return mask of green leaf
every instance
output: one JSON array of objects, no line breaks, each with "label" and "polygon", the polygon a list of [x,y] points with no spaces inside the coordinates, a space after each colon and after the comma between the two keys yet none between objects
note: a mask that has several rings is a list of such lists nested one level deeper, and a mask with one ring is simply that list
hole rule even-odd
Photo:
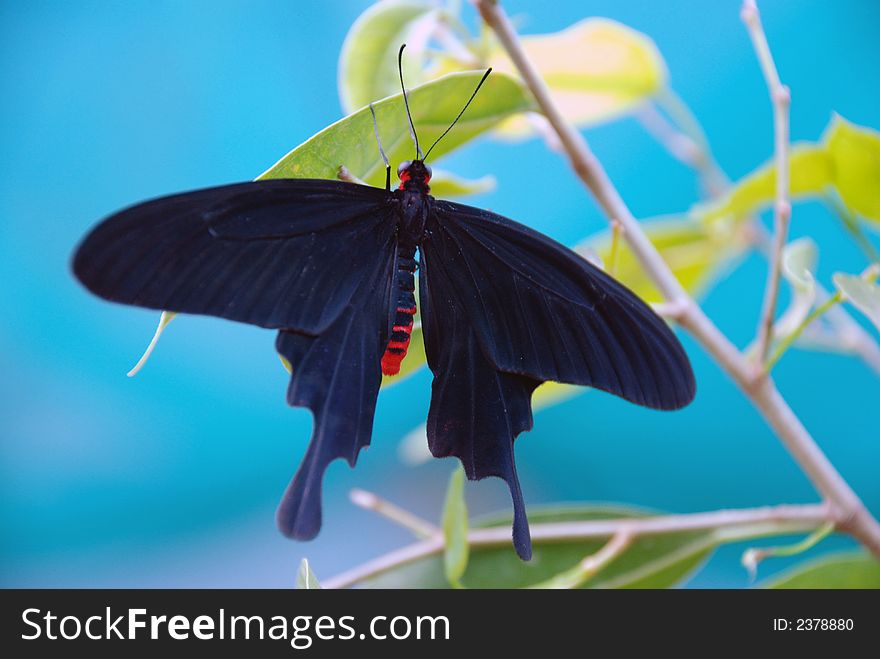
[{"label": "green leaf", "polygon": [[[751,214],[773,203],[775,196],[776,174],[775,166],[771,160],[755,171],[739,181],[730,190],[719,202],[698,206],[695,211],[698,216],[707,221],[712,221],[729,216],[741,218]],[[798,143],[792,146],[790,154],[790,193],[792,198],[822,195],[833,182],[834,171],[833,164],[824,146],[811,143]]]},{"label": "green leaf", "polygon": [[494,177],[490,175],[475,179],[466,179],[453,174],[445,170],[434,168],[430,183],[431,193],[435,198],[444,198],[464,196],[484,193],[493,190],[497,184]]},{"label": "green leaf", "polygon": [[[339,64],[338,85],[344,111],[350,112],[399,91],[397,56],[401,44],[408,43],[402,62],[404,76],[408,86],[420,82],[424,63],[424,51],[432,20],[436,20],[438,4],[427,0],[384,0],[369,7],[355,22],[350,29],[342,46]],[[421,34],[421,38],[411,38]]]},{"label": "green leaf", "polygon": [[303,557],[297,574],[295,586],[296,589],[321,589],[321,585],[315,576],[311,568],[307,559]]},{"label": "green leaf", "polygon": [[861,277],[842,273],[837,273],[832,277],[835,284],[849,302],[858,309],[880,330],[880,286]]},{"label": "green leaf", "polygon": [[445,547],[443,562],[446,579],[450,585],[456,588],[461,588],[461,578],[468,566],[469,547],[467,538],[468,528],[467,509],[464,495],[465,473],[463,468],[459,465],[453,472],[450,479],[445,501],[442,519]]},{"label": "green leaf", "polygon": [[761,584],[761,588],[780,589],[880,589],[880,561],[864,552],[848,552],[827,555],[805,563]]},{"label": "green leaf", "polygon": [[[385,170],[375,143],[373,124],[369,108],[363,108],[324,129],[290,152],[258,178],[337,178],[339,166],[344,165],[353,175],[371,185],[384,187]],[[492,74],[455,127],[433,150],[432,159],[439,158],[499,124],[505,118],[532,107],[532,102],[518,83],[507,75]],[[450,74],[413,88],[408,93],[413,120],[422,146],[430,146],[452,122],[481,79],[482,71]],[[374,103],[380,133],[384,147],[392,165],[413,157],[414,149],[410,136],[402,95],[398,94]]]},{"label": "green leaf", "polygon": [[[521,41],[526,52],[551,90],[555,101],[567,120],[579,126],[591,125],[619,117],[645,101],[665,86],[668,76],[665,64],[658,50],[649,37],[620,23],[605,18],[588,18],[554,34],[523,36]],[[533,126],[523,117],[517,117],[506,122],[499,130],[500,135],[519,137],[533,133]],[[496,44],[490,55],[490,64],[496,70],[516,75],[516,69],[503,48]]]},{"label": "green leaf", "polygon": [[[687,218],[671,218],[645,221],[641,223],[646,234],[687,291],[698,298],[717,277],[731,260],[742,254],[745,247],[744,240],[735,232],[732,224],[721,222],[709,226]],[[661,302],[664,298],[643,269],[625,241],[620,241],[614,276],[649,303]],[[586,249],[594,249],[605,263],[609,262],[611,243],[611,231],[606,231],[588,239],[574,250],[586,256]]]},{"label": "green leaf", "polygon": [[836,114],[824,136],[825,145],[834,169],[834,182],[839,195],[846,206],[852,211],[876,222],[880,222],[880,134],[873,130],[852,124]]},{"label": "green leaf", "polygon": [[[622,554],[586,583],[584,587],[607,588],[668,588],[680,583],[698,568],[722,539],[711,531],[697,531],[639,538]],[[607,538],[544,541],[533,538],[533,558],[528,564],[517,557],[511,545],[495,546],[473,546],[462,583],[469,588],[517,588],[538,584],[572,568],[586,556],[596,552],[607,542]],[[431,556],[364,581],[358,585],[370,587],[448,588],[442,557]],[[553,522],[569,522],[626,517],[644,517],[654,513],[630,507],[611,505],[583,505],[529,510],[529,520],[532,525]],[[476,527],[501,526],[509,528],[511,521],[509,515],[484,521]]]}]

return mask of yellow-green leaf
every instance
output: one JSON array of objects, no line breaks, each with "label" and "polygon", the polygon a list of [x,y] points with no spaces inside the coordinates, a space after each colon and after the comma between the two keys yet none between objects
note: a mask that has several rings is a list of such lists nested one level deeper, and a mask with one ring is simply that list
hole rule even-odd
[{"label": "yellow-green leaf", "polygon": [[[587,18],[557,33],[522,37],[523,47],[552,91],[554,99],[565,116],[572,123],[582,126],[603,122],[628,112],[664,87],[668,76],[665,64],[654,43],[645,35],[617,22],[602,18]],[[516,117],[506,122],[498,131],[503,135],[515,137],[532,133],[532,125],[523,117]],[[490,56],[490,64],[497,70],[516,75],[516,69],[501,47],[496,44]]]},{"label": "yellow-green leaf", "polygon": [[[825,196],[831,189],[835,190],[848,211],[880,223],[880,134],[872,129],[855,125],[835,115],[825,132],[821,142],[793,144],[790,155],[790,194],[793,199]],[[755,212],[772,204],[775,197],[776,173],[774,162],[770,161],[736,183],[720,201],[699,205],[694,211],[697,216],[709,221],[728,216],[740,218]]]},{"label": "yellow-green leaf", "polygon": [[468,527],[467,508],[464,496],[465,473],[460,464],[452,473],[447,492],[443,511],[442,522],[445,543],[444,560],[444,569],[447,581],[454,587],[461,587],[461,578],[467,568],[469,552],[469,546],[467,538]]},{"label": "yellow-green leaf", "polygon": [[432,24],[436,20],[438,4],[427,0],[384,0],[369,7],[355,22],[350,29],[342,46],[339,63],[338,81],[340,98],[345,111],[350,112],[383,98],[399,90],[397,56],[400,46],[406,42],[407,48],[402,62],[405,80],[410,86],[421,82],[425,48]]},{"label": "yellow-green leaf", "polygon": [[532,395],[532,410],[536,412],[547,407],[560,403],[588,390],[588,388],[548,381],[539,386]]},{"label": "yellow-green leaf", "polygon": [[876,131],[852,124],[836,114],[824,137],[824,141],[834,170],[834,182],[839,195],[844,203],[851,211],[876,222],[880,222],[880,134]]},{"label": "yellow-green leaf", "polygon": [[[708,221],[728,216],[740,218],[755,212],[771,204],[775,198],[776,172],[774,163],[770,161],[741,180],[718,202],[698,207],[696,211],[697,215]],[[833,183],[833,165],[823,145],[808,143],[799,143],[792,146],[790,154],[790,193],[793,198],[820,195]]]},{"label": "yellow-green leaf", "polygon": [[[385,168],[375,144],[373,124],[369,108],[363,108],[324,129],[290,152],[258,178],[336,178],[340,166],[344,165],[353,175],[371,185],[384,186]],[[532,102],[517,81],[500,73],[491,75],[455,127],[434,149],[432,160],[462,145],[484,132],[497,126],[503,119],[532,107]],[[448,127],[472,93],[482,76],[482,71],[449,74],[409,90],[409,102],[413,119],[421,144],[427,148]],[[413,157],[414,149],[410,136],[402,95],[398,94],[374,103],[381,139],[392,165]]]},{"label": "yellow-green leaf", "polygon": [[865,552],[848,552],[827,555],[794,568],[764,583],[761,587],[775,589],[880,589],[880,561]]},{"label": "yellow-green leaf", "polygon": [[496,182],[495,178],[489,175],[476,179],[467,179],[438,168],[433,168],[433,174],[430,182],[431,194],[437,198],[444,198],[465,196],[484,193],[490,191],[495,188]]}]

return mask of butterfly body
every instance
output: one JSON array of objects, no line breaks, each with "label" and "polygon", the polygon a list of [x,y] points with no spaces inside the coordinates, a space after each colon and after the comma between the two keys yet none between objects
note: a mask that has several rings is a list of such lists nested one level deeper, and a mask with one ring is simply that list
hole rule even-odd
[{"label": "butterfly body", "polygon": [[413,318],[417,310],[414,274],[418,266],[414,256],[423,236],[432,198],[429,193],[430,170],[422,161],[403,162],[397,172],[401,180],[399,188],[390,194],[395,208],[396,232],[398,251],[394,293],[396,301],[391,337],[381,362],[382,375],[391,376],[399,373],[401,364],[407,353],[413,327]]}]

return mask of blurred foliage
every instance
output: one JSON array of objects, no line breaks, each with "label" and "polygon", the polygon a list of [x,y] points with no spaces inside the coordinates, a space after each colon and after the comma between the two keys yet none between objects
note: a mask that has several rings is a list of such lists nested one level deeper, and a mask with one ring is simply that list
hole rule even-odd
[{"label": "blurred foliage", "polygon": [[426,80],[420,75],[424,64],[425,38],[416,38],[416,34],[426,34],[425,30],[419,30],[419,25],[431,26],[439,17],[440,10],[437,3],[424,0],[395,0],[391,2],[378,2],[367,9],[355,22],[349,30],[341,50],[338,69],[338,84],[341,103],[345,112],[350,113],[380,99],[400,92],[397,64],[397,54],[401,44],[407,43],[406,56],[402,59],[403,73],[408,85],[414,85]]},{"label": "blurred foliage", "polygon": [[850,552],[823,556],[819,559],[807,562],[763,583],[761,588],[782,589],[880,589],[880,562],[875,558],[863,552]]},{"label": "blurred foliage", "polygon": [[[404,75],[410,84],[432,79],[451,72],[488,68],[517,77],[517,70],[489,31],[477,36],[470,35],[454,9],[425,0],[385,0],[370,7],[351,28],[344,43],[339,63],[339,89],[343,107],[349,112],[399,90],[396,50],[400,43],[408,43],[404,65]],[[668,77],[666,66],[654,43],[645,35],[612,20],[601,18],[588,18],[554,34],[523,36],[523,47],[542,75],[567,119],[581,127],[613,119],[631,111],[663,89]],[[496,127],[496,134],[508,137],[524,137],[534,132],[535,123],[524,116],[515,116]]]},{"label": "blurred foliage", "polygon": [[[836,114],[818,143],[801,143],[793,145],[790,157],[790,188],[793,199],[826,198],[830,191],[835,191],[849,211],[875,224],[880,223],[880,134],[871,129],[854,125]],[[775,166],[772,160],[741,180],[720,200],[697,208],[695,214],[708,221],[729,216],[741,219],[771,204],[774,200],[776,180]]]},{"label": "blurred foliage", "polygon": [[[836,273],[833,278],[834,282],[846,300],[860,311],[880,330],[880,287],[876,283],[865,278],[841,273]],[[870,273],[876,278],[876,272]]]},{"label": "blurred foliage", "polygon": [[[700,566],[720,542],[711,530],[642,537],[633,542],[629,548],[583,586],[589,588],[667,588],[681,583]],[[585,557],[596,552],[606,544],[607,538],[556,540],[548,541],[533,537],[533,559],[527,563],[520,560],[511,546],[471,546],[468,564],[461,583],[468,588],[518,588],[536,585],[572,568]],[[358,583],[362,587],[392,588],[448,588],[442,556],[432,556],[402,566]],[[529,510],[530,524],[645,517],[653,513],[629,507],[610,505],[581,505]],[[504,516],[472,524],[475,528],[510,527],[511,517]]]},{"label": "blurred foliage", "polygon": [[462,587],[461,580],[467,567],[469,556],[469,546],[467,538],[468,528],[467,508],[464,495],[465,477],[465,471],[460,464],[452,473],[447,491],[442,517],[442,525],[445,547],[443,559],[445,576],[448,583],[453,587],[458,588]]}]

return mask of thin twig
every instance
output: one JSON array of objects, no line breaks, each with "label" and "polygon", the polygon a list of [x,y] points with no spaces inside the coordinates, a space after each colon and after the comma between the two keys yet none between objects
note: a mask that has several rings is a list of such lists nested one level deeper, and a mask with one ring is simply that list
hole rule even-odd
[{"label": "thin twig", "polygon": [[386,500],[371,492],[355,488],[350,493],[350,499],[355,505],[378,514],[392,521],[409,530],[418,538],[426,538],[442,534],[442,529],[410,512]]},{"label": "thin twig", "polygon": [[613,276],[614,276],[616,269],[618,260],[620,239],[623,229],[622,225],[614,219],[611,219],[611,240],[608,261],[607,272]]},{"label": "thin twig", "polygon": [[[717,529],[750,528],[749,535],[779,535],[813,530],[833,520],[833,511],[827,504],[807,504],[718,511],[664,516],[534,524],[531,528],[532,539],[537,542],[560,542],[609,537],[624,533],[630,539],[647,536],[689,531],[703,531]],[[442,553],[444,549],[444,540],[441,532],[431,537],[396,550],[360,565],[322,583],[324,588],[345,588],[403,565]],[[495,527],[471,529],[468,534],[468,542],[472,547],[501,546],[510,544],[510,527]],[[731,534],[730,539],[740,539]]]},{"label": "thin twig", "polygon": [[668,301],[679,303],[686,308],[680,322],[744,391],[820,493],[834,505],[842,521],[841,526],[880,557],[880,526],[867,510],[859,498],[830,462],[780,394],[769,376],[756,380],[751,366],[744,357],[689,296],[643,231],[583,138],[565,119],[553,100],[546,84],[526,54],[509,18],[496,0],[475,0],[483,19],[493,30],[550,124],[560,137],[560,141],[574,171],[592,193],[608,218],[619,220],[625,231],[624,236],[645,271]]},{"label": "thin twig", "polygon": [[[790,91],[781,81],[767,41],[755,0],[744,0],[741,16],[747,28],[767,84],[773,109],[774,123],[774,155],[776,178],[774,217],[774,240],[762,309],[757,332],[757,362],[763,366],[767,360],[778,299],[781,276],[782,255],[787,239],[791,213],[791,204],[789,198],[789,123]],[[766,371],[761,368],[758,372],[762,374]]]}]

